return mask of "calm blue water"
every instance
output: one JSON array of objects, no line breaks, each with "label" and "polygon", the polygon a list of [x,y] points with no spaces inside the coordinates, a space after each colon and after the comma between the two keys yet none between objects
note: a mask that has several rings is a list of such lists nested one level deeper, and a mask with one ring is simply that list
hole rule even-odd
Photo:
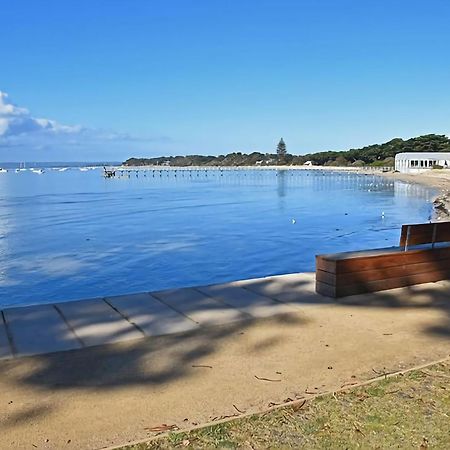
[{"label": "calm blue water", "polygon": [[30,304],[211,283],[277,274],[315,270],[314,254],[397,245],[401,223],[427,221],[431,213],[432,192],[421,187],[371,176],[311,171],[244,171],[226,172],[210,171],[162,174],[104,179],[100,170],[84,171],[73,169],[62,172],[50,170],[41,175],[32,172],[0,173],[0,306]]}]

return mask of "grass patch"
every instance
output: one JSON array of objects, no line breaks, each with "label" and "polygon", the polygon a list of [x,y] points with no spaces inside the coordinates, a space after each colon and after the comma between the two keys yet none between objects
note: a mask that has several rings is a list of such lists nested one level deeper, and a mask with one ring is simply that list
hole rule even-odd
[{"label": "grass patch", "polygon": [[391,377],[366,386],[324,396],[311,401],[301,408],[297,406],[291,406],[189,432],[171,433],[167,436],[136,446],[125,447],[121,450],[150,450],[180,448],[200,449],[213,448],[251,449],[280,448],[322,448],[345,449],[376,448],[424,449],[428,448],[441,449],[450,449],[450,362],[444,362],[425,369]]}]

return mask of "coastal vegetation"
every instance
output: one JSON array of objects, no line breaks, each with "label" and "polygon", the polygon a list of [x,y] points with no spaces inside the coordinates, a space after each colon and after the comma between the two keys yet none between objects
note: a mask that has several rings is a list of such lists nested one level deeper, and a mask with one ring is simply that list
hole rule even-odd
[{"label": "coastal vegetation", "polygon": [[278,145],[276,153],[267,153],[255,152],[249,153],[235,152],[224,155],[212,156],[198,155],[176,156],[165,156],[149,158],[131,158],[123,163],[128,166],[159,165],[188,167],[189,166],[248,166],[286,164],[291,165],[303,165],[309,161],[315,165],[338,166],[393,166],[395,154],[401,152],[450,152],[450,139],[444,135],[429,134],[405,140],[398,138],[393,139],[388,142],[345,151],[327,151],[298,155],[287,153],[285,143],[282,138]]},{"label": "coastal vegetation", "polygon": [[283,139],[284,138],[281,138],[278,144],[277,149],[277,162],[279,165],[283,165],[286,164],[287,150],[286,145]]},{"label": "coastal vegetation", "polygon": [[309,401],[298,401],[284,407],[202,428],[188,432],[173,432],[166,436],[146,443],[124,447],[120,450],[157,450],[179,448],[199,449],[220,448],[240,449],[285,448],[331,448],[335,449],[380,448],[402,448],[407,449],[450,448],[450,435],[448,431],[450,408],[450,392],[449,388],[450,366],[448,360],[429,367],[385,378],[367,385],[319,396]]}]

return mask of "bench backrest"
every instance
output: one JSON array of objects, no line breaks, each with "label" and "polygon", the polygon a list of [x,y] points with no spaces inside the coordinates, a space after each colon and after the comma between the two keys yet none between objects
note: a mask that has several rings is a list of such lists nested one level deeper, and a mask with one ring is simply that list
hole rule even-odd
[{"label": "bench backrest", "polygon": [[400,246],[405,248],[406,251],[410,246],[425,244],[431,244],[433,247],[435,243],[450,242],[450,222],[439,222],[435,223],[403,225],[402,227],[400,241]]}]

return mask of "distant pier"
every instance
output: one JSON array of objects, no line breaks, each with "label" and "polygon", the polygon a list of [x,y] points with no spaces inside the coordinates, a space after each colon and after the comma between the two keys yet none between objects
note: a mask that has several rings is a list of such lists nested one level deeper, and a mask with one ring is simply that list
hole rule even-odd
[{"label": "distant pier", "polygon": [[153,175],[174,174],[180,173],[184,176],[186,173],[191,175],[210,172],[222,174],[232,172],[245,172],[249,171],[262,172],[299,171],[340,172],[368,174],[373,174],[385,172],[392,170],[392,167],[375,167],[371,166],[357,167],[310,166],[238,166],[163,166],[159,165],[137,166],[128,166],[122,165],[120,166],[114,166],[104,167],[104,172],[103,174],[105,178],[110,178],[135,175],[138,176],[141,174],[146,177],[149,174]]}]

